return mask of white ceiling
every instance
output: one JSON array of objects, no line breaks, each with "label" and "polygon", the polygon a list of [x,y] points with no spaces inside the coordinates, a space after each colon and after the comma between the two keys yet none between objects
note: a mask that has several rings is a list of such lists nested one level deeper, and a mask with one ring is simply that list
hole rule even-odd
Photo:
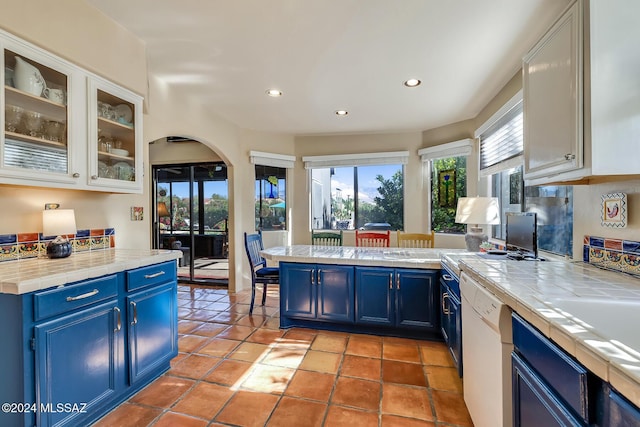
[{"label": "white ceiling", "polygon": [[[350,133],[424,130],[475,117],[517,71],[522,57],[566,6],[569,0],[172,0],[86,0],[146,42],[150,72],[189,95],[194,102],[243,128],[293,134]],[[422,85],[411,89],[404,87],[402,82],[411,77],[422,79]],[[264,93],[271,87],[285,92],[281,98],[270,98]],[[339,109],[349,110],[348,117],[338,117],[333,112]]]}]

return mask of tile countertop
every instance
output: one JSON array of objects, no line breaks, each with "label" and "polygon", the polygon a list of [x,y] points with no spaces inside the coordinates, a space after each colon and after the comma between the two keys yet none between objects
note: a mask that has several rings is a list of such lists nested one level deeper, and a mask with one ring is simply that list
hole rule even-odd
[{"label": "tile countertop", "polygon": [[22,294],[78,281],[163,262],[177,259],[182,256],[182,251],[162,250],[142,250],[107,249],[103,250],[75,253],[67,258],[59,259],[37,258],[14,261],[0,262],[0,293],[15,294]]},{"label": "tile countertop", "polygon": [[479,282],[590,370],[609,383],[640,408],[640,335],[637,331],[640,321],[640,279],[626,274],[602,270],[582,262],[574,262],[552,257],[546,261],[518,261],[467,252],[463,250],[343,247],[329,247],[301,245],[265,249],[262,253],[267,260],[275,261],[392,267],[439,269],[441,261],[457,274],[466,273]]},{"label": "tile countertop", "polygon": [[448,253],[444,258],[459,264],[460,269],[484,286],[598,376],[609,383],[640,408],[640,335],[637,331],[640,324],[640,279],[626,274],[602,270],[583,262],[490,260],[475,256],[458,256]]},{"label": "tile countertop", "polygon": [[[411,268],[434,269],[440,269],[443,250],[439,249],[364,247],[352,247],[342,246],[338,247],[305,245],[275,247],[263,250],[261,253],[264,258],[271,261],[279,261],[309,263],[326,263],[344,265]],[[447,253],[455,253],[455,250],[446,250]]]}]

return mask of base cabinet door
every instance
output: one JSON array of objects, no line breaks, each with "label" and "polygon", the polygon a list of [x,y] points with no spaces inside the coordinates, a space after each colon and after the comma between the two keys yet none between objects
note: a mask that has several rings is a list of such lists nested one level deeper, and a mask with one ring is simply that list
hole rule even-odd
[{"label": "base cabinet door", "polygon": [[356,267],[356,323],[375,325],[394,326],[395,320],[395,300],[393,287],[394,277],[393,269],[384,268]]},{"label": "base cabinet door", "polygon": [[293,263],[280,263],[280,283],[282,311],[284,316],[289,317],[307,319],[314,319],[316,310],[316,299],[317,289],[315,285],[315,264]]},{"label": "base cabinet door", "polygon": [[166,364],[177,354],[177,306],[176,285],[175,281],[164,284],[131,294],[127,297],[129,353],[129,380],[132,385]]},{"label": "base cabinet door", "polygon": [[323,265],[317,265],[316,275],[317,293],[317,318],[330,321],[352,323],[354,322],[354,271],[353,267],[347,266]]},{"label": "base cabinet door", "polygon": [[396,269],[395,273],[396,277],[396,326],[416,328],[428,328],[437,329],[439,323],[438,312],[436,304],[438,300],[437,295],[438,288],[437,283],[438,273],[434,271],[409,269],[405,270],[400,269]]},{"label": "base cabinet door", "polygon": [[533,369],[514,352],[512,356],[513,384],[513,409],[514,427],[544,427],[587,426],[584,422],[573,415],[566,406],[561,403],[559,399],[537,375]]},{"label": "base cabinet door", "polygon": [[281,306],[284,317],[314,320],[324,320],[332,322],[353,323],[354,319],[354,269],[350,266],[343,266],[319,264],[291,263],[281,263],[280,268],[281,284]]},{"label": "base cabinet door", "polygon": [[122,384],[124,358],[122,354],[124,343],[121,313],[116,300],[35,326],[35,347],[37,402],[39,406],[37,413],[37,426],[80,425],[83,418],[92,412],[104,402],[115,396]]},{"label": "base cabinet door", "polygon": [[459,376],[462,377],[462,357],[461,304],[454,292],[441,280],[440,287],[440,329],[443,335],[446,344],[457,368]]}]

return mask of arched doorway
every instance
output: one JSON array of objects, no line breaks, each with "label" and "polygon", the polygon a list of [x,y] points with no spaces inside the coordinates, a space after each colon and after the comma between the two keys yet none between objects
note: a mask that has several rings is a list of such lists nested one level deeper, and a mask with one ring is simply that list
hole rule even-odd
[{"label": "arched doorway", "polygon": [[[205,284],[228,285],[229,275],[228,259],[229,247],[229,199],[227,167],[210,149],[199,142],[185,139],[180,142],[180,153],[187,159],[202,158],[207,161],[196,162],[192,161],[179,162],[178,156],[165,152],[174,150],[177,143],[168,138],[149,147],[152,161],[152,187],[154,214],[154,248],[181,250],[183,255],[178,268],[178,279],[182,282]],[[175,162],[159,161],[164,157],[171,157]],[[151,155],[152,150],[164,152]],[[201,155],[194,156],[197,150]]]}]

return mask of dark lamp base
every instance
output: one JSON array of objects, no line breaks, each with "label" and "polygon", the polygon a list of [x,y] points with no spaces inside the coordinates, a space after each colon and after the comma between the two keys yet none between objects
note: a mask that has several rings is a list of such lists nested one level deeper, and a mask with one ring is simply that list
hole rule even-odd
[{"label": "dark lamp base", "polygon": [[64,258],[70,256],[72,252],[72,246],[70,242],[66,241],[65,242],[57,243],[52,242],[47,245],[47,256],[52,259],[57,258]]}]

